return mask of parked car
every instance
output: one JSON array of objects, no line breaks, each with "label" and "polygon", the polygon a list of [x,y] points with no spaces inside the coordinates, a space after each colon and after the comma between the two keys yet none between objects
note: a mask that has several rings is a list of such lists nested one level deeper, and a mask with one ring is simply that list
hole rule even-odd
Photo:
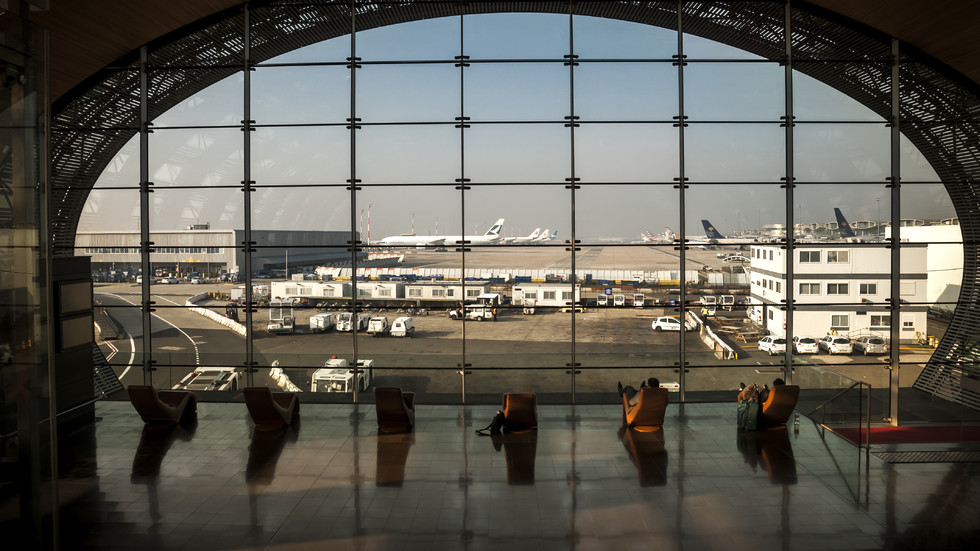
[{"label": "parked car", "polygon": [[830,354],[850,354],[852,351],[852,346],[850,340],[844,337],[831,335],[827,335],[818,342],[820,349],[826,351]]},{"label": "parked car", "polygon": [[760,351],[768,352],[769,355],[773,355],[783,353],[786,351],[787,341],[784,337],[771,335],[763,337],[759,340],[758,347]]},{"label": "parked car", "polygon": [[793,339],[793,352],[796,354],[815,354],[819,352],[819,346],[815,337],[796,335]]},{"label": "parked car", "polygon": [[852,346],[854,352],[860,352],[865,355],[874,354],[886,354],[889,352],[889,348],[884,339],[880,337],[870,336],[864,336],[855,340]]},{"label": "parked car", "polygon": [[175,284],[179,283],[179,280],[175,277],[170,276],[172,277],[164,277],[161,281],[162,283],[169,284]]},{"label": "parked car", "polygon": [[202,278],[198,276],[195,276],[190,278],[190,283],[195,284],[199,284],[203,282]]},{"label": "parked car", "polygon": [[[678,318],[670,316],[660,316],[652,324],[652,329],[655,331],[680,331],[680,321]],[[694,323],[693,325],[689,320],[685,325],[686,330],[690,331],[695,329]]]}]

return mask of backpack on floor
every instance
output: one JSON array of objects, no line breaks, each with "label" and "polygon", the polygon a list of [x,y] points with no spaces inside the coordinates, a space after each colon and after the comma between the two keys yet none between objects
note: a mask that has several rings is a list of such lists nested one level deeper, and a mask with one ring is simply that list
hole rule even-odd
[{"label": "backpack on floor", "polygon": [[497,411],[491,423],[485,429],[479,429],[475,431],[477,435],[485,436],[498,435],[503,432],[505,419],[502,411]]}]

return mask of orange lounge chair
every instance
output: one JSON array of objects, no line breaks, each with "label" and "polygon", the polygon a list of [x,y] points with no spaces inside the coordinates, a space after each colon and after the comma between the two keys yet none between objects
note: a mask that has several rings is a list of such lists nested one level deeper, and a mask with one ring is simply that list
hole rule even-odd
[{"label": "orange lounge chair", "polygon": [[777,385],[772,387],[767,398],[761,407],[758,420],[758,428],[768,428],[784,426],[795,408],[799,397],[800,387],[796,385]]},{"label": "orange lounge chair", "polygon": [[536,397],[533,393],[511,393],[503,395],[503,411],[505,420],[504,424],[508,432],[515,432],[533,430],[537,429],[537,424]]},{"label": "orange lounge chair", "polygon": [[157,390],[151,386],[143,385],[132,385],[127,388],[132,404],[146,424],[152,424],[171,425],[190,421],[196,418],[196,396],[190,391]]},{"label": "orange lounge chair", "polygon": [[643,388],[639,390],[638,400],[635,406],[631,407],[625,392],[623,396],[624,420],[627,427],[643,432],[659,431],[664,422],[665,412],[668,402],[668,390],[664,388]]},{"label": "orange lounge chair", "polygon": [[379,430],[383,432],[407,432],[413,430],[415,417],[414,402],[415,393],[405,392],[396,387],[375,387],[375,405]]},{"label": "orange lounge chair", "polygon": [[284,427],[292,423],[294,418],[298,416],[300,410],[298,393],[288,392],[273,392],[267,387],[248,387],[243,390],[245,403],[250,415],[258,430],[270,430]]}]

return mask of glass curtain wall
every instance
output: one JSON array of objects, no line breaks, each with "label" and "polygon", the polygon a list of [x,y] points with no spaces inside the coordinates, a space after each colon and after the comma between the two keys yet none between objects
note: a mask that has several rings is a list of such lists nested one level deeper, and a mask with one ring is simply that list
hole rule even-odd
[{"label": "glass curtain wall", "polygon": [[[657,5],[672,15],[662,27],[573,14],[479,13],[368,28],[355,12],[348,15],[349,34],[256,63],[250,56],[250,31],[263,23],[257,10],[242,17],[240,44],[226,45],[227,76],[158,117],[109,164],[91,195],[79,229],[78,254],[92,255],[97,294],[129,338],[103,346],[125,383],[231,391],[253,384],[305,391],[304,400],[371,401],[376,386],[399,386],[429,403],[495,403],[503,392],[535,392],[542,402],[612,402],[617,382],[635,385],[655,376],[681,400],[730,399],[740,383],[792,380],[816,365],[872,384],[875,389],[897,389],[899,367],[925,365],[928,340],[941,337],[928,312],[956,303],[939,297],[954,277],[927,261],[940,243],[953,258],[963,248],[951,204],[936,174],[896,127],[897,45],[872,41],[862,57],[821,59],[799,53],[789,38],[798,15],[782,3],[762,3],[780,25],[781,56],[766,58],[703,38],[695,22],[724,3],[663,2]],[[145,77],[144,94],[215,67],[168,67],[147,48],[144,64],[128,69]],[[877,111],[818,81],[824,70],[849,70],[884,97]],[[890,417],[896,402],[883,394],[876,415]],[[901,386],[914,381],[903,368]]]}]

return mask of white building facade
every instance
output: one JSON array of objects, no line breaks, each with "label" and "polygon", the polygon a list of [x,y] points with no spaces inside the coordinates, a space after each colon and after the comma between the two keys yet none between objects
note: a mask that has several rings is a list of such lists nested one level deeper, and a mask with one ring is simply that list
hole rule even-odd
[{"label": "white building facade", "polygon": [[779,245],[753,246],[751,252],[750,318],[773,334],[786,335],[786,319],[785,302],[791,292],[795,302],[793,334],[820,337],[831,332],[853,338],[871,333],[888,339],[892,323],[900,323],[902,341],[910,341],[926,332],[928,306],[927,301],[926,245],[907,245],[902,248],[900,286],[901,309],[895,321],[888,307],[891,294],[891,250],[882,246],[860,246],[849,243],[822,243],[811,247],[799,246],[793,250],[793,290],[787,286],[787,251]]}]

